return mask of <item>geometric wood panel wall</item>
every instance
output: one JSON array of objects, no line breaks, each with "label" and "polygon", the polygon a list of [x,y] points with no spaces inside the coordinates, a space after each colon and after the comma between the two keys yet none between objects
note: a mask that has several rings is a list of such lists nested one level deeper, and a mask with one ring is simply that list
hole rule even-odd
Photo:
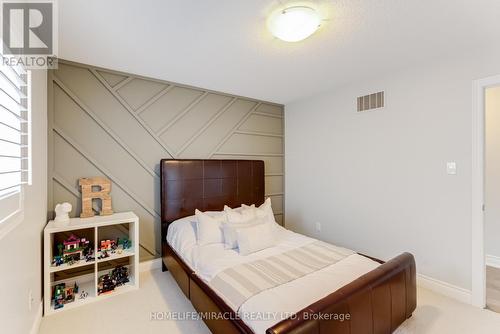
[{"label": "geometric wood panel wall", "polygon": [[271,103],[124,73],[66,61],[60,59],[58,69],[49,71],[49,210],[53,210],[55,203],[69,201],[74,205],[73,216],[80,214],[80,194],[77,182],[80,177],[103,175],[112,180],[113,211],[133,210],[140,217],[140,232],[141,260],[158,257],[160,253],[160,215],[159,162],[161,158],[261,159],[265,161],[265,194],[271,198],[277,221],[283,223],[284,183],[283,106]]}]

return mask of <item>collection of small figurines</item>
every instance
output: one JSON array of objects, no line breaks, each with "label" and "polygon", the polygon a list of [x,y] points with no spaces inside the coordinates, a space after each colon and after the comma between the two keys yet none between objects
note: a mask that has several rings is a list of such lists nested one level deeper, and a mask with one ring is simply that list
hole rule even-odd
[{"label": "collection of small figurines", "polygon": [[[57,245],[58,255],[54,256],[52,263],[53,266],[59,266],[63,264],[71,265],[79,261],[84,260],[88,262],[94,261],[95,257],[93,248],[90,244],[90,241],[85,238],[79,238],[72,233],[68,239]],[[98,250],[98,259],[103,259],[109,257],[113,254],[122,254],[123,251],[131,248],[132,244],[131,240],[125,237],[123,238],[101,240]]]},{"label": "collection of small figurines", "polygon": [[117,266],[108,274],[103,275],[99,277],[98,284],[98,294],[104,294],[112,292],[115,288],[125,284],[129,282],[129,278],[128,269],[123,266]]},{"label": "collection of small figurines", "polygon": [[[91,246],[90,241],[85,238],[80,238],[72,233],[68,239],[57,245],[58,254],[53,257],[52,266],[59,266],[65,264],[70,266],[76,262],[84,260],[87,262],[94,261],[94,250]],[[129,282],[129,278],[128,269],[123,266],[118,266],[108,273],[98,278],[98,295],[111,292],[117,287],[125,284]],[[52,290],[52,300],[55,310],[65,307],[64,305],[75,301],[75,297],[79,291],[79,285],[75,282],[73,286],[68,286],[64,283],[56,284]],[[113,254],[122,254],[123,251],[131,248],[132,244],[131,240],[126,238],[117,238],[117,240],[101,240],[98,250],[98,259],[108,258]],[[84,299],[88,297],[90,293],[81,290],[78,299]]]},{"label": "collection of small figurines", "polygon": [[[98,294],[100,295],[112,292],[117,287],[124,285],[130,281],[127,267],[123,266],[117,266],[107,274],[100,276],[98,282]],[[79,291],[79,285],[75,282],[73,286],[66,286],[66,283],[56,284],[52,290],[52,300],[55,310],[63,308],[65,304],[71,303],[75,301],[75,297]],[[82,289],[78,298],[81,299],[86,299],[90,294]]]},{"label": "collection of small figurines", "polygon": [[75,299],[75,294],[77,294],[79,290],[79,287],[75,281],[73,286],[66,287],[66,283],[61,283],[54,286],[52,296],[53,296],[54,308],[55,310],[62,308],[66,304],[73,302]]},{"label": "collection of small figurines", "polygon": [[108,239],[100,241],[100,246],[98,249],[98,259],[102,259],[111,256],[111,254],[122,254],[123,250],[130,249],[132,246],[131,240],[125,237],[126,238],[119,238],[116,240]]},{"label": "collection of small figurines", "polygon": [[58,255],[54,256],[52,263],[53,266],[59,266],[63,264],[71,265],[83,259],[87,262],[94,261],[94,254],[93,247],[90,246],[90,241],[85,238],[80,238],[71,233],[69,238],[61,243],[57,245]]}]

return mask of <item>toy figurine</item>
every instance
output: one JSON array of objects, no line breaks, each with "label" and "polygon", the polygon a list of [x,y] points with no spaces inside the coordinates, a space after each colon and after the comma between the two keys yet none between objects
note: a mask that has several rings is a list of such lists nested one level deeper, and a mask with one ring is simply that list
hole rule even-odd
[{"label": "toy figurine", "polygon": [[72,259],[75,261],[79,261],[83,256],[83,247],[80,246],[81,240],[81,239],[72,234],[71,234],[69,238],[65,241],[63,242],[64,246],[63,254],[69,258],[67,259]]},{"label": "toy figurine", "polygon": [[128,249],[132,247],[132,245],[131,240],[125,237],[120,239],[118,239],[117,242],[118,246],[122,246],[122,249]]},{"label": "toy figurine", "polygon": [[73,302],[75,299],[75,294],[78,293],[79,287],[76,281],[73,286],[66,287],[66,283],[61,283],[54,286],[52,295],[54,304],[54,309],[58,309],[64,307],[65,304]]},{"label": "toy figurine", "polygon": [[85,238],[82,238],[80,244],[80,246],[83,250],[83,254],[84,256],[89,253],[88,252],[92,250],[92,247],[90,247],[90,241]]},{"label": "toy figurine", "polygon": [[58,226],[66,225],[69,221],[70,220],[69,215],[72,209],[72,205],[70,203],[64,202],[66,203],[58,204],[56,205],[55,210],[56,216],[54,220],[55,225]]},{"label": "toy figurine", "polygon": [[64,307],[64,294],[65,284],[63,283],[61,284],[59,284],[54,287],[53,297],[54,303],[54,309],[58,309]]},{"label": "toy figurine", "polygon": [[88,293],[87,292],[82,290],[82,292],[80,294],[79,299],[84,299],[88,297]]},{"label": "toy figurine", "polygon": [[74,257],[68,256],[64,256],[63,259],[64,263],[65,263],[69,266],[73,265],[76,261],[75,261]]},{"label": "toy figurine", "polygon": [[94,257],[94,253],[93,249],[89,249],[86,255],[85,254],[85,258],[86,262],[89,262],[94,260],[95,259]]},{"label": "toy figurine", "polygon": [[98,259],[101,259],[106,258],[110,256],[107,250],[102,250],[104,251],[101,251],[98,257]]},{"label": "toy figurine", "polygon": [[121,265],[116,267],[108,274],[102,275],[104,276],[99,277],[98,284],[98,295],[111,292],[117,287],[124,285],[130,281],[127,267],[121,266]]},{"label": "toy figurine", "polygon": [[115,254],[117,251],[118,245],[117,247],[117,242],[114,240],[106,239],[108,240],[101,240],[100,242],[100,246],[98,250],[100,254],[98,257],[99,259],[106,258],[110,256],[110,254]]},{"label": "toy figurine", "polygon": [[74,288],[72,287],[67,287],[66,289],[65,287],[64,293],[65,297],[64,300],[64,304],[73,302],[75,299]]},{"label": "toy figurine", "polygon": [[71,233],[69,238],[62,243],[57,245],[58,255],[54,257],[53,261],[53,265],[58,266],[64,263],[71,265],[79,261],[84,259],[88,262],[94,259],[93,254],[93,249],[90,244],[90,241],[85,238],[80,238]]},{"label": "toy figurine", "polygon": [[125,284],[129,282],[128,271],[127,267],[121,266],[117,266],[117,267],[113,269],[111,273],[111,277],[116,286],[120,286]]},{"label": "toy figurine", "polygon": [[63,256],[63,251],[64,247],[63,244],[58,244],[57,246],[58,250],[58,254],[59,256]]},{"label": "toy figurine", "polygon": [[54,256],[54,258],[52,264],[54,266],[59,266],[63,264],[64,262],[63,257],[61,256]]},{"label": "toy figurine", "polygon": [[99,278],[98,289],[98,295],[108,293],[114,290],[115,289],[115,285],[113,281],[107,273]]},{"label": "toy figurine", "polygon": [[107,239],[108,240],[101,240],[100,245],[99,251],[100,250],[105,250],[110,251],[115,248],[116,248],[116,242],[115,240],[111,240]]}]

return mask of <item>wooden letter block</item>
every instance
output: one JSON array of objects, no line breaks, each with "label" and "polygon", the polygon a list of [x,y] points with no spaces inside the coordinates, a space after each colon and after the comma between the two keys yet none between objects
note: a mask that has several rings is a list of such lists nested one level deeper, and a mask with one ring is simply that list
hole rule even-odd
[{"label": "wooden letter block", "polygon": [[[110,194],[111,188],[111,184],[110,180],[103,177],[94,177],[90,178],[83,178],[79,179],[79,184],[81,188],[82,196],[82,211],[80,215],[81,218],[85,218],[95,216],[92,207],[92,199],[101,199],[102,204],[101,208],[100,215],[109,215],[113,214],[111,198]],[[98,191],[93,191],[92,187],[98,187],[101,189]]]}]

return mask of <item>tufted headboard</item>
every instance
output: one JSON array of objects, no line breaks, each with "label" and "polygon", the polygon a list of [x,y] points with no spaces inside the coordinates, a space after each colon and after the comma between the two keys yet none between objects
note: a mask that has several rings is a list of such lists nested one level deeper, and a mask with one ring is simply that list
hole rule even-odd
[{"label": "tufted headboard", "polygon": [[236,207],[242,204],[254,204],[259,205],[264,202],[264,162],[260,160],[206,160],[180,159],[162,159],[160,163],[161,175],[161,209],[162,231],[162,242],[165,241],[167,225],[177,219],[194,214],[195,208],[203,211],[212,210],[222,210],[225,205]]}]

